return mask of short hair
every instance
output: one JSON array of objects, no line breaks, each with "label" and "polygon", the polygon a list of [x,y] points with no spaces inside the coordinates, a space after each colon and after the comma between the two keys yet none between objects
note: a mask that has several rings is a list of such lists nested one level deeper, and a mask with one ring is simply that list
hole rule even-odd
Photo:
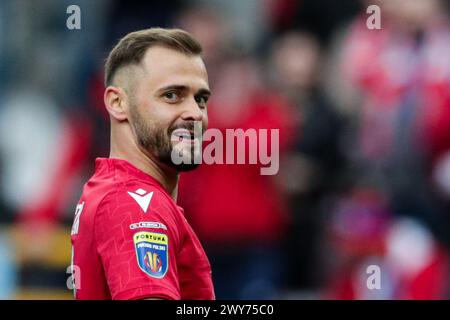
[{"label": "short hair", "polygon": [[177,29],[151,28],[138,31],[132,32],[123,37],[111,51],[106,59],[105,68],[105,86],[109,86],[113,83],[114,77],[117,71],[124,66],[141,64],[140,63],[148,48],[155,46],[161,46],[172,49],[187,55],[199,55],[203,52],[200,43],[194,37],[184,30]]}]

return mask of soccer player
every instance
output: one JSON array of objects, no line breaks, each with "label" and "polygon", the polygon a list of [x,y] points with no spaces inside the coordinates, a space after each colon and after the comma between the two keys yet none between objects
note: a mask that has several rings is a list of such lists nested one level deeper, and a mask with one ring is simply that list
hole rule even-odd
[{"label": "soccer player", "polygon": [[182,208],[176,205],[179,172],[194,169],[196,164],[174,162],[172,153],[194,155],[197,145],[201,145],[201,135],[195,135],[194,124],[201,124],[203,131],[207,126],[207,101],[210,94],[206,69],[201,57],[202,48],[199,43],[186,32],[178,29],[153,28],[130,33],[120,40],[110,53],[106,61],[104,103],[110,116],[111,130],[110,158],[96,158],[94,174],[86,184],[76,210],[71,234],[72,246],[72,269],[76,299],[215,299],[210,265],[202,246],[184,216]]}]

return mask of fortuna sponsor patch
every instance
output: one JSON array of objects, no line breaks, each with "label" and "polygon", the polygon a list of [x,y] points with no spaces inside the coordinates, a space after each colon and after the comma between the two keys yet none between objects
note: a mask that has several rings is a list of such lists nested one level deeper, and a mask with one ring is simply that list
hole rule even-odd
[{"label": "fortuna sponsor patch", "polygon": [[168,239],[167,235],[160,233],[142,231],[134,234],[133,237],[137,259],[139,267],[141,270],[150,276],[156,278],[163,278],[168,270]]}]

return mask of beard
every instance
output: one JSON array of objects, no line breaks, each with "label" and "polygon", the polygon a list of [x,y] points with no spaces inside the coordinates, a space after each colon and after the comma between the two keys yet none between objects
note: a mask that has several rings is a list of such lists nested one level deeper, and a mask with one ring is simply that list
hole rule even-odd
[{"label": "beard", "polygon": [[[174,169],[178,172],[185,172],[193,170],[201,164],[192,159],[199,158],[193,143],[190,147],[174,149],[172,134],[175,130],[180,129],[194,130],[194,121],[189,121],[171,126],[167,130],[157,125],[157,122],[150,123],[145,121],[143,116],[138,112],[136,104],[130,107],[130,116],[139,147],[154,156],[159,162],[168,166]],[[173,155],[176,153],[185,160],[180,163],[174,162]],[[174,147],[182,146],[182,142],[180,141]],[[200,146],[201,144],[201,137],[199,137]]]}]

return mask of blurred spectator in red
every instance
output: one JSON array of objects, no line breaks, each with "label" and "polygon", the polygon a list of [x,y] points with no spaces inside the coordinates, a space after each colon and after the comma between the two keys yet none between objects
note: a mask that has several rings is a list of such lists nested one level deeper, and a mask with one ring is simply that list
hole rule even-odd
[{"label": "blurred spectator in red", "polygon": [[[400,299],[440,299],[448,297],[441,284],[448,285],[447,273],[450,218],[448,214],[449,206],[442,199],[433,186],[431,178],[436,159],[449,148],[450,74],[450,33],[448,12],[444,1],[397,1],[380,0],[373,3],[381,7],[381,30],[369,30],[366,24],[367,14],[356,19],[338,47],[342,50],[334,59],[341,59],[340,70],[328,74],[335,79],[333,91],[343,93],[341,103],[357,123],[354,144],[347,144],[346,153],[351,156],[352,165],[359,169],[357,182],[368,181],[377,185],[376,189],[386,195],[387,206],[394,216],[389,224],[388,233],[383,239],[386,249],[380,263],[386,279],[385,290],[377,297]],[[349,289],[336,295],[341,298],[363,298],[371,295],[359,277],[363,263],[353,261],[348,271],[339,276],[338,287]],[[445,175],[445,166],[441,163],[439,170],[435,170],[435,182],[441,190],[446,188],[438,174]],[[414,218],[414,224],[407,223],[397,231],[397,223],[402,226],[405,220],[397,216],[406,216]],[[349,284],[355,279],[357,273],[359,281],[356,287]],[[440,243],[445,243],[447,247],[442,248]],[[351,85],[358,89],[355,93]],[[363,251],[359,255],[368,256]]]},{"label": "blurred spectator in red", "polygon": [[348,93],[348,88],[352,85],[358,89],[357,95],[347,95],[352,97],[359,96],[358,100],[346,100],[344,104],[354,104],[357,108],[350,108],[357,123],[355,134],[355,145],[347,144],[347,153],[352,156],[353,165],[359,169],[358,177],[375,181],[388,192],[393,210],[397,214],[403,214],[415,217],[425,222],[440,240],[450,245],[450,238],[447,231],[450,226],[450,218],[448,208],[433,190],[431,183],[430,174],[435,158],[449,147],[449,132],[447,124],[449,117],[450,66],[448,57],[450,53],[450,33],[448,12],[444,1],[437,0],[425,1],[394,1],[380,0],[375,3],[381,6],[381,30],[368,30],[366,23],[367,15],[362,15],[354,21],[340,46],[341,72],[328,74],[335,79],[335,91]]},{"label": "blurred spectator in red", "polygon": [[278,90],[296,109],[297,120],[299,125],[294,139],[294,147],[289,153],[281,167],[280,181],[289,194],[289,200],[292,222],[287,243],[289,250],[289,285],[294,289],[316,289],[319,284],[320,274],[319,267],[318,247],[321,241],[323,218],[322,206],[327,197],[335,190],[339,182],[344,163],[339,145],[342,134],[343,123],[341,117],[325,94],[320,88],[320,83],[322,56],[321,48],[318,41],[312,34],[296,31],[291,31],[276,39],[273,44],[269,67],[272,86]]},{"label": "blurred spectator in red", "polygon": [[[364,95],[362,114],[361,157],[374,160],[390,157],[393,148],[397,148],[396,139],[408,138],[413,141],[417,136],[415,120],[422,121],[422,117],[430,114],[433,120],[437,114],[449,101],[450,64],[448,58],[450,51],[450,33],[448,18],[442,10],[440,0],[422,1],[379,1],[382,11],[382,30],[369,30],[366,25],[366,15],[355,21],[344,44],[344,75],[359,87]],[[420,141],[415,141],[414,146],[418,148],[435,149],[439,141],[434,141],[430,147]]]}]

